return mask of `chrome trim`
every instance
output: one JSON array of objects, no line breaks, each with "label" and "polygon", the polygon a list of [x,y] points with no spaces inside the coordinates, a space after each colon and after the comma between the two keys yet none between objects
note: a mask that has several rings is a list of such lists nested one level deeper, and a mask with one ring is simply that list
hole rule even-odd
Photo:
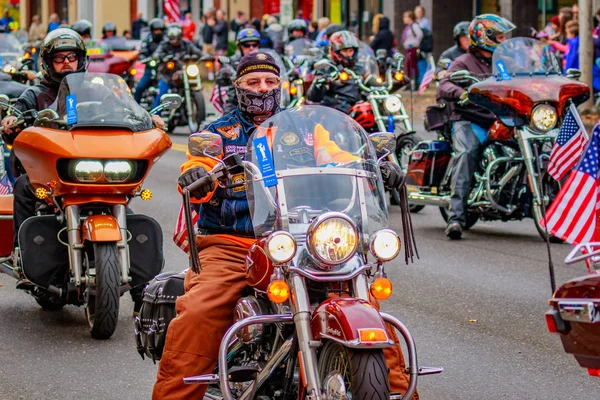
[{"label": "chrome trim", "polygon": [[[308,227],[306,235],[306,243],[310,254],[319,261],[325,264],[333,266],[342,264],[350,260],[358,250],[358,246],[361,239],[357,226],[346,214],[339,212],[327,212],[314,219]],[[355,238],[355,247],[350,251],[346,257],[338,261],[332,261],[322,258],[315,249],[314,242],[314,232],[320,225],[328,220],[337,218],[343,220],[349,223],[353,230]],[[367,215],[367,213],[361,210],[361,215]]]},{"label": "chrome trim", "polygon": [[0,220],[13,220],[13,215],[0,215]]},{"label": "chrome trim", "polygon": [[[284,231],[277,231],[270,234],[265,241],[265,252],[271,261],[277,264],[283,264],[287,263],[293,259],[296,254],[297,250],[297,245],[296,241],[292,235],[288,232]],[[294,250],[291,256],[284,260],[275,260],[270,253],[269,248],[269,243],[274,237],[280,235],[288,236],[291,239],[294,245]]]},{"label": "chrome trim", "polygon": [[343,378],[340,373],[336,371],[331,371],[326,377],[323,383],[323,391],[326,399],[331,400],[343,400],[347,399],[347,394],[345,384]]},{"label": "chrome trim", "polygon": [[[517,208],[513,205],[510,205],[510,208],[506,208],[498,204],[493,197],[494,192],[491,187],[491,172],[496,165],[502,162],[524,162],[523,158],[519,157],[499,157],[489,163],[485,171],[485,178],[484,180],[486,189],[484,193],[485,196],[490,203],[492,207],[507,214],[511,214]],[[519,167],[515,166],[508,170],[499,182],[499,189],[497,189],[495,193],[501,192],[505,185],[518,171]],[[502,183],[503,181],[507,182]]]},{"label": "chrome trim", "polygon": [[[381,261],[387,262],[395,259],[398,255],[401,249],[401,241],[397,233],[391,229],[385,228],[377,231],[373,234],[370,240],[369,245],[369,250],[374,257]],[[398,249],[394,256],[390,258],[383,259],[377,255],[374,249],[374,243],[379,233],[389,232],[397,239],[398,245]]]},{"label": "chrome trim", "polygon": [[[365,185],[361,185],[359,181],[356,178],[353,183],[353,195],[352,200],[349,207],[355,204],[356,201],[354,197],[356,187],[358,187],[358,197],[360,208],[362,219],[361,217],[362,227],[362,235],[360,235],[358,231],[356,232],[357,236],[357,245],[358,241],[362,242],[362,252],[366,253],[368,248],[370,239],[369,234],[369,227],[368,222],[369,222],[367,205],[366,204]],[[349,210],[348,208],[342,212],[346,214]]]},{"label": "chrome trim", "polygon": [[215,384],[219,383],[219,376],[216,374],[206,374],[204,375],[200,375],[191,377],[187,377],[183,378],[184,383],[187,384],[206,384],[208,385]]},{"label": "chrome trim", "polygon": [[[582,243],[575,246],[565,259],[565,264],[572,264],[589,259],[591,259],[594,264],[600,261],[600,242],[591,242],[589,243]],[[582,255],[576,255],[581,251]]]},{"label": "chrome trim", "polygon": [[366,301],[370,303],[370,291],[368,281],[366,275],[361,273],[362,274],[356,275],[353,279],[353,287],[356,297]]},{"label": "chrome trim", "polygon": [[[264,315],[257,299],[253,296],[247,296],[238,300],[234,310],[234,321],[240,321],[250,317]],[[265,328],[261,325],[255,325],[238,330],[237,337],[242,343],[255,343],[259,341],[263,334]]]},{"label": "chrome trim", "polygon": [[583,299],[581,300],[561,300],[557,301],[558,309],[561,318],[566,321],[597,324],[600,323],[600,312],[595,302],[600,302],[600,299]]},{"label": "chrome trim", "polygon": [[[279,194],[278,198],[279,204],[279,208],[282,224],[281,228],[285,231],[289,231],[289,218],[287,205],[286,203],[285,188],[283,180],[279,180],[277,185],[277,189]],[[265,186],[265,190],[268,191],[268,190]],[[264,188],[264,183],[263,186]]]},{"label": "chrome trim", "polygon": [[353,340],[349,341],[350,340],[344,340],[340,338],[321,332],[320,334],[321,338],[334,341],[347,347],[357,349],[373,349],[388,348],[393,346],[394,342],[390,339],[386,342],[382,342],[368,343],[364,344],[358,339]]},{"label": "chrome trim", "polygon": [[410,204],[420,205],[435,206],[445,208],[449,207],[450,201],[450,195],[435,195],[421,192],[417,191],[410,191],[408,194],[408,199]]},{"label": "chrome trim", "polygon": [[126,212],[126,206],[121,204],[113,205],[113,215],[118,222],[121,233],[121,240],[117,242],[117,246],[120,270],[121,274],[121,284],[129,284],[130,258],[128,246],[128,241],[129,233],[127,229]]},{"label": "chrome trim", "polygon": [[73,205],[65,207],[65,210],[69,251],[69,263],[73,281],[76,286],[80,286],[82,281],[82,246],[79,222],[80,215],[78,206]]},{"label": "chrome trim", "polygon": [[310,168],[301,168],[284,170],[280,170],[276,171],[276,176],[279,178],[283,178],[293,176],[300,176],[320,174],[331,175],[340,175],[349,176],[364,177],[372,179],[376,179],[376,174],[372,172],[349,168],[343,168],[339,167],[331,168],[325,168],[314,167]]},{"label": "chrome trim", "polygon": [[559,128],[555,128],[547,132],[543,133],[539,133],[534,131],[526,126],[524,126],[519,128],[515,128],[515,132],[520,132],[520,136],[525,140],[536,140],[540,141],[551,140],[556,140],[560,130]]},{"label": "chrome trim", "polygon": [[327,274],[319,275],[314,274],[307,270],[296,267],[290,267],[288,271],[296,273],[308,279],[319,282],[329,282],[346,281],[351,279],[362,273],[366,270],[373,267],[370,265],[364,265],[348,274],[340,275],[333,272],[328,272]]}]

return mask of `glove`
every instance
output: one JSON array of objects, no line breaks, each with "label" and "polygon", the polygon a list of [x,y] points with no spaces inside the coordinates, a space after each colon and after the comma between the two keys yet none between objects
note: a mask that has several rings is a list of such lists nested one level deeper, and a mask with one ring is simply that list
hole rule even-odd
[{"label": "glove", "polygon": [[466,102],[468,99],[468,93],[469,92],[465,91],[462,93],[461,94],[459,98],[459,101],[464,102]]},{"label": "glove", "polygon": [[[182,189],[190,185],[200,179],[208,175],[206,169],[202,167],[194,167],[189,169],[182,173],[178,179],[178,184]],[[205,197],[212,191],[213,187],[213,182],[209,180],[206,184],[199,187],[190,192],[191,197],[199,200]]]},{"label": "glove", "polygon": [[405,181],[405,175],[397,164],[387,161],[385,161],[380,164],[380,169],[384,182],[384,186],[388,189],[400,189]]},{"label": "glove", "polygon": [[325,77],[321,77],[317,79],[316,79],[314,83],[316,89],[320,89],[328,85],[328,79]]}]

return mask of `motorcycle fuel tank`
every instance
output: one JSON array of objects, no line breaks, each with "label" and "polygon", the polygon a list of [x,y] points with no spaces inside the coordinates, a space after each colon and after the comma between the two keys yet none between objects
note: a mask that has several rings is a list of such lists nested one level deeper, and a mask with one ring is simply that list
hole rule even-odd
[{"label": "motorcycle fuel tank", "polygon": [[452,150],[449,142],[433,140],[435,141],[423,141],[417,144],[411,153],[407,174],[407,184],[422,187],[435,187],[439,186],[445,174],[448,163],[450,159]]}]

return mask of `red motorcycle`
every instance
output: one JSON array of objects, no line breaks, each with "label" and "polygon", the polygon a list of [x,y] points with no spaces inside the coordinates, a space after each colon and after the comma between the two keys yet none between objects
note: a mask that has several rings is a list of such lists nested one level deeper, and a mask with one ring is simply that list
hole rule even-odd
[{"label": "red motorcycle", "polygon": [[136,68],[134,67],[139,51],[133,48],[112,48],[101,41],[88,40],[86,43],[87,53],[90,60],[88,67],[88,72],[95,73],[107,73],[117,75],[123,78],[127,83],[130,88],[135,87],[134,81],[139,74]]}]

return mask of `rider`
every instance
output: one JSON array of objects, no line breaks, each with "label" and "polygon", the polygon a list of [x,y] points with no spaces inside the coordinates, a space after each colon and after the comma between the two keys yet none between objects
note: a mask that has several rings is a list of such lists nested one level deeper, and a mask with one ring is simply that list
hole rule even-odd
[{"label": "rider", "polygon": [[91,39],[91,31],[93,26],[91,22],[87,20],[83,19],[81,19],[77,21],[71,26],[71,29],[77,32],[81,37],[84,41]]},{"label": "rider", "polygon": [[471,104],[464,106],[456,103],[461,100],[466,100],[468,93],[464,88],[452,82],[449,77],[454,71],[467,70],[474,76],[483,78],[491,75],[492,71],[491,61],[492,55],[498,44],[504,42],[506,34],[515,28],[514,24],[502,17],[492,14],[483,14],[475,18],[470,24],[469,33],[471,45],[467,53],[455,59],[448,70],[446,77],[442,79],[437,91],[437,100],[445,100],[452,108],[451,116],[453,144],[456,158],[453,171],[452,192],[446,235],[451,239],[456,240],[460,239],[466,223],[467,209],[467,202],[471,186],[471,181],[479,161],[481,145],[487,137],[487,131],[495,119],[492,113],[478,106]]},{"label": "rider", "polygon": [[[452,61],[467,52],[470,46],[469,27],[471,22],[467,21],[462,21],[455,25],[453,29],[453,37],[456,43],[456,44],[444,51],[440,57],[440,61],[445,60]],[[445,68],[438,65],[436,71],[438,78],[441,79],[446,73],[447,67]]]},{"label": "rider", "polygon": [[183,38],[183,31],[180,25],[176,24],[172,24],[168,26],[166,31],[167,41],[163,41],[158,47],[152,56],[160,62],[159,69],[159,79],[158,88],[159,92],[156,97],[154,107],[159,105],[161,96],[167,93],[171,86],[170,82],[175,69],[167,70],[166,65],[169,63],[164,63],[163,59],[168,56],[174,56],[174,60],[186,55],[194,55],[201,57],[202,53],[193,43]]},{"label": "rider", "polygon": [[117,35],[117,30],[116,25],[112,22],[109,21],[104,24],[102,28],[102,39],[106,40],[112,37],[116,37]]},{"label": "rider", "polygon": [[[177,317],[170,323],[152,399],[202,399],[207,385],[185,385],[182,378],[213,372],[221,339],[233,321],[233,311],[246,286],[245,260],[248,250],[255,240],[246,193],[243,188],[223,188],[208,184],[191,191],[192,200],[200,205],[199,235],[195,238],[203,268],[200,275],[189,269],[185,278],[186,294],[177,300]],[[239,153],[245,154],[247,144],[256,127],[279,111],[281,84],[279,67],[272,56],[259,50],[244,56],[238,65],[235,86],[240,102],[237,109],[208,125],[205,129],[222,137],[224,146],[224,156]],[[182,173],[178,181],[180,189],[202,178],[217,163],[212,158],[193,156],[188,153],[188,160],[181,167]],[[404,372],[404,363],[399,345],[385,350],[391,365],[390,381],[393,390],[407,390],[408,378]],[[393,164],[383,163],[381,168],[387,186],[398,186],[402,179],[402,172]]]},{"label": "rider", "polygon": [[360,64],[356,64],[358,56],[359,43],[355,34],[346,30],[333,33],[329,39],[330,44],[329,53],[329,57],[336,67],[331,66],[316,72],[314,80],[307,93],[307,99],[312,102],[321,103],[326,106],[334,108],[346,114],[353,105],[360,101],[360,90],[357,81],[350,77],[344,81],[340,79],[332,80],[332,75],[336,75],[339,67],[350,69],[354,71],[358,76],[362,76],[366,73],[364,69]]},{"label": "rider", "polygon": [[289,43],[297,39],[305,38],[308,30],[307,22],[302,19],[293,19],[288,26],[289,37],[288,42]]},{"label": "rider", "polygon": [[261,35],[256,29],[247,28],[242,30],[238,33],[236,43],[240,52],[230,58],[230,67],[224,66],[221,68],[217,74],[217,84],[224,87],[228,87],[226,94],[227,97],[226,102],[223,108],[223,115],[227,114],[236,109],[238,101],[236,95],[235,88],[232,83],[238,64],[242,57],[249,53],[258,49],[260,45]]},{"label": "rider", "polygon": [[[153,18],[149,24],[150,33],[142,42],[140,50],[140,58],[146,58],[151,57],[163,40],[164,36],[165,26],[164,20],[160,18]],[[147,66],[144,71],[144,74],[138,83],[135,89],[134,99],[140,104],[144,91],[145,92],[152,83],[152,68]]]}]

